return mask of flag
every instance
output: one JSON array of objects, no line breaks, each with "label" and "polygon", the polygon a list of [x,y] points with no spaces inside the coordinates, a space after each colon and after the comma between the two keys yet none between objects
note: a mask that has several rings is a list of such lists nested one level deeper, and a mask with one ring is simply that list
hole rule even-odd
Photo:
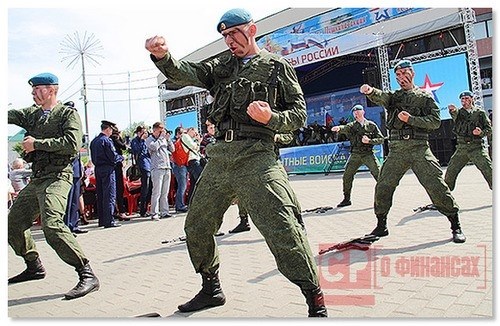
[{"label": "flag", "polygon": [[333,120],[334,120],[332,116],[326,111],[325,112],[325,126],[332,126],[333,124]]}]

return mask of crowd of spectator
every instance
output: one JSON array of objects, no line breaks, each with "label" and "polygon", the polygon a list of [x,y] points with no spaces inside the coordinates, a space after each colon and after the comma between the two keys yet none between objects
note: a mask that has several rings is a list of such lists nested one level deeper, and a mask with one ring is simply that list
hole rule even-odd
[{"label": "crowd of spectator", "polygon": [[[301,128],[295,132],[295,141],[290,144],[290,146],[299,146],[314,145],[330,143],[337,142],[341,142],[347,140],[347,136],[333,132],[331,129],[332,126],[321,125],[316,122],[310,124],[305,127]],[[344,117],[339,120],[339,125],[346,125],[349,121]]]}]

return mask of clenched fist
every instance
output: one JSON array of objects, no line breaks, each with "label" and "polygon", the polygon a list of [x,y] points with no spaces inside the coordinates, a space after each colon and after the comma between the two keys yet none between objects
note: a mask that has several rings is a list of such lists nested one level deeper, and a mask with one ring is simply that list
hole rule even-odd
[{"label": "clenched fist", "polygon": [[155,36],[150,38],[146,40],[145,44],[145,48],[153,55],[155,56],[155,58],[159,60],[165,57],[165,56],[168,52],[168,46],[167,46],[165,38],[163,36],[159,36]]}]

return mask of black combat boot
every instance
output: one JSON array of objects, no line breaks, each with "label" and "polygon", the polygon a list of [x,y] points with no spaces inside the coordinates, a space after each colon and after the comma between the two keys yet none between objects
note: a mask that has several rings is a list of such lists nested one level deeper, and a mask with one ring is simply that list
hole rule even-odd
[{"label": "black combat boot", "polygon": [[79,281],[77,285],[67,293],[65,295],[65,299],[69,300],[85,296],[89,293],[98,290],[100,285],[98,279],[93,272],[88,262],[87,264],[80,268],[76,270],[79,276]]},{"label": "black combat boot", "polygon": [[39,258],[35,258],[37,259],[33,261],[25,261],[27,267],[24,271],[17,275],[7,280],[9,284],[10,284],[23,282],[33,280],[43,279],[46,275],[45,270]]},{"label": "black combat boot", "polygon": [[228,232],[231,233],[238,233],[248,231],[250,231],[250,225],[248,221],[248,216],[240,216],[240,223],[233,229]]},{"label": "black combat boot", "polygon": [[202,273],[202,288],[198,294],[192,299],[186,303],[178,306],[179,311],[183,312],[187,312],[196,311],[206,308],[224,305],[226,300],[225,296],[221,289],[220,282],[218,277],[218,273],[208,274]]},{"label": "black combat boot", "polygon": [[374,235],[379,237],[383,237],[388,235],[389,233],[387,227],[387,215],[385,214],[378,214],[377,217],[377,224],[376,228],[368,235]]},{"label": "black combat boot", "polygon": [[306,302],[308,306],[308,317],[328,317],[327,311],[325,306],[323,293],[319,287],[313,290],[301,290],[306,299]]},{"label": "black combat boot", "polygon": [[458,243],[463,243],[467,240],[465,236],[462,232],[458,216],[458,214],[455,214],[455,215],[447,217],[451,224],[452,235],[453,237],[453,242]]},{"label": "black combat boot", "polygon": [[339,207],[343,207],[352,205],[350,198],[350,196],[344,195],[344,199],[336,206]]}]

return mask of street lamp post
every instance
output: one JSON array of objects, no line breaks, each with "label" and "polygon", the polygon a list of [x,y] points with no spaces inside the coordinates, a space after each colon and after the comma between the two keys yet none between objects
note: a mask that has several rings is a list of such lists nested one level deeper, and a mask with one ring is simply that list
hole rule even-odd
[{"label": "street lamp post", "polygon": [[102,58],[104,57],[96,52],[103,50],[103,48],[99,41],[94,34],[87,35],[87,31],[81,38],[79,33],[75,32],[72,36],[66,35],[64,39],[61,43],[62,48],[60,52],[65,56],[61,60],[63,61],[69,60],[68,67],[74,68],[77,63],[81,60],[82,70],[82,78],[83,84],[82,95],[84,104],[85,136],[86,141],[84,145],[88,153],[89,151],[89,142],[88,107],[85,67],[85,59],[95,65],[100,63],[94,58],[98,57]]},{"label": "street lamp post", "polygon": [[105,120],[106,118],[106,114],[105,103],[104,88],[103,84],[103,80],[101,78],[101,84],[102,96],[103,110],[103,114]]}]

